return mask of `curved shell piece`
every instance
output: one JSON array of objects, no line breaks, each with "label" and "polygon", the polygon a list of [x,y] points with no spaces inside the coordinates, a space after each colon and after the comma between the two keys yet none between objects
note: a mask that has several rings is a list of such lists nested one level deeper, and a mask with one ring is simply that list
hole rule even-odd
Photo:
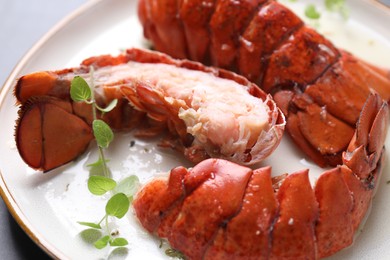
[{"label": "curved shell piece", "polygon": [[[353,135],[355,125],[365,102],[372,88],[386,100],[390,100],[390,70],[374,66],[343,50],[338,49],[326,38],[307,25],[293,12],[277,1],[251,0],[214,0],[202,1],[198,0],[176,1],[176,15],[172,15],[171,6],[161,6],[159,19],[147,15],[142,11],[150,9],[156,4],[163,3],[167,0],[139,1],[139,16],[145,35],[152,43],[157,50],[161,50],[173,56],[182,57],[181,49],[187,48],[186,58],[237,72],[255,83],[268,93],[272,94],[276,102],[282,109],[287,119],[286,129],[296,144],[306,153],[307,157],[320,166],[336,166],[342,163],[342,155]],[[156,32],[168,36],[176,33],[186,36],[183,38],[161,37],[158,41],[150,35]],[[165,26],[173,19],[169,17],[174,17],[175,21],[184,26]],[[177,43],[181,48],[170,48]],[[168,18],[165,14],[171,14]]]},{"label": "curved shell piece", "polygon": [[[373,191],[370,187],[364,184],[346,167],[335,168],[323,173],[313,189],[310,184],[307,170],[298,171],[289,175],[282,180],[279,188],[275,186],[271,177],[271,168],[267,167],[254,170],[220,159],[208,159],[187,170],[176,168],[172,170],[169,179],[155,179],[148,183],[137,195],[133,204],[137,216],[142,224],[148,231],[168,240],[171,246],[180,251],[190,259],[273,259],[290,258],[315,259],[329,256],[352,244],[354,236],[371,202]],[[374,174],[379,175],[382,167],[381,162]],[[183,173],[178,177],[178,171]]]},{"label": "curved shell piece", "polygon": [[[44,122],[54,122],[56,118],[48,117],[48,113],[28,113],[28,109],[22,108],[16,130],[16,136],[20,153],[27,163],[32,167],[46,171],[59,166],[74,159],[84,151],[92,136],[88,135],[82,141],[78,136],[78,131],[85,132],[84,127],[90,127],[92,120],[91,110],[85,103],[73,102],[70,98],[70,82],[76,76],[82,76],[87,82],[94,81],[96,102],[103,108],[114,99],[119,99],[117,108],[101,117],[113,128],[117,130],[127,129],[143,124],[142,136],[154,135],[168,129],[170,133],[164,144],[181,151],[194,163],[210,157],[224,158],[243,164],[254,164],[264,159],[278,146],[284,130],[285,118],[271,97],[245,78],[231,72],[210,67],[186,60],[175,60],[168,56],[157,52],[138,49],[130,49],[117,56],[104,55],[86,59],[79,68],[68,69],[54,72],[38,72],[21,77],[16,86],[14,92],[18,101],[24,108],[26,103],[40,107],[44,104],[37,96],[52,100],[56,98],[67,104],[69,110],[67,115],[76,127],[67,130],[63,124],[53,125],[51,131],[58,134],[48,142],[48,132],[44,131],[38,136],[29,135],[23,126],[25,121]],[[45,143],[54,149],[45,151],[41,159],[27,159],[34,154],[34,143],[41,142],[46,139]],[[83,147],[73,146],[72,153],[64,154],[52,152],[66,146],[61,141],[66,134],[68,144],[75,142]],[[93,79],[91,79],[90,66],[94,67]],[[56,163],[46,164],[41,162],[54,160]],[[41,127],[39,123],[34,133]],[[38,118],[43,115],[43,121]]]},{"label": "curved shell piece", "polygon": [[[51,97],[38,97],[26,103],[25,103],[21,109],[16,131],[16,144],[21,156],[27,164],[36,169],[49,170],[71,161],[82,152],[86,150],[93,137],[91,126],[79,117],[73,114],[71,106],[67,102]],[[58,128],[62,129],[63,136],[59,138]]]},{"label": "curved shell piece", "polygon": [[[308,177],[308,170],[304,169],[293,173],[271,177],[271,166],[254,170],[220,159],[208,159],[185,171],[181,168],[172,169],[168,180],[157,179],[147,183],[134,200],[135,213],[143,226],[150,232],[168,240],[172,247],[180,251],[190,259],[316,259],[329,256],[352,244],[355,234],[366,215],[383,169],[384,153],[384,133],[378,134],[383,127],[383,123],[388,123],[388,104],[375,94],[371,94],[363,108],[355,134],[356,138],[352,139],[344,157],[344,164],[323,172],[312,187]],[[149,227],[150,218],[157,224]],[[367,160],[367,157],[379,158],[376,160]],[[178,179],[176,171],[183,172]],[[365,153],[361,154],[360,149],[364,149]],[[174,193],[176,200],[171,200]],[[368,163],[367,167],[360,166]]]}]

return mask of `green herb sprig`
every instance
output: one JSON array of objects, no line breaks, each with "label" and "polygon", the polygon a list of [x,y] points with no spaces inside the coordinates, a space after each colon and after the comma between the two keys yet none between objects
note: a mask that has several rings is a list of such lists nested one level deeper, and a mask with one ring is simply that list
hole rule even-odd
[{"label": "green herb sprig", "polygon": [[[93,133],[97,143],[99,153],[99,157],[97,161],[88,165],[90,168],[90,176],[87,183],[89,191],[93,194],[99,196],[109,193],[111,196],[107,202],[105,208],[105,214],[99,222],[77,222],[81,225],[91,228],[101,230],[103,222],[106,229],[106,233],[101,235],[99,239],[93,243],[98,250],[104,248],[108,245],[113,246],[124,246],[128,245],[128,241],[122,237],[114,237],[116,233],[110,231],[107,218],[112,217],[119,219],[125,216],[128,211],[134,195],[137,190],[139,183],[138,177],[133,175],[126,178],[118,183],[110,177],[110,172],[107,164],[108,160],[105,158],[104,151],[114,139],[114,133],[108,124],[101,119],[97,119],[97,110],[103,114],[109,112],[117,106],[117,99],[112,100],[106,107],[100,107],[96,102],[94,95],[93,69],[91,66],[90,75],[91,80],[90,85],[80,76],[75,76],[71,82],[70,95],[73,101],[78,102],[83,102],[91,105],[92,109],[93,120],[92,125]],[[101,173],[96,176],[96,172]]]}]

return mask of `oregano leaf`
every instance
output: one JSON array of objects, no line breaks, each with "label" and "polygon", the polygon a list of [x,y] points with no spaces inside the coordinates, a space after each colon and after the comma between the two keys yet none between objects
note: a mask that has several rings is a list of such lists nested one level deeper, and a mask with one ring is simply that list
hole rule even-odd
[{"label": "oregano leaf", "polygon": [[118,238],[117,238],[110,240],[110,246],[115,246],[119,247],[128,245],[128,241],[124,238],[120,238],[122,237]]},{"label": "oregano leaf", "polygon": [[[88,167],[102,167],[104,164],[104,162],[99,156],[98,160],[92,163],[85,165]],[[106,163],[110,161],[109,160],[105,160]]]},{"label": "oregano leaf", "polygon": [[[90,88],[86,80],[79,76],[75,76],[71,82],[70,95],[73,101],[78,102],[84,102],[92,106],[93,118],[92,126],[94,135],[99,149],[99,159],[95,162],[89,165],[91,175],[88,181],[88,188],[91,193],[97,195],[102,195],[114,189],[117,185],[115,181],[108,177],[110,173],[106,163],[107,161],[104,156],[103,148],[107,148],[114,137],[113,132],[109,125],[102,120],[97,119],[97,110],[106,113],[111,111],[117,106],[118,100],[114,99],[105,107],[99,107],[94,98],[93,85],[93,67],[91,67],[90,74],[92,80]],[[130,204],[130,200],[127,195],[128,194],[131,199],[136,190],[139,182],[138,178],[126,178],[121,184],[116,194],[109,199],[106,205],[106,214],[99,223],[87,222],[77,222],[81,225],[93,228],[87,230],[94,230],[100,232],[95,229],[102,229],[101,222],[106,220],[106,226],[108,216],[113,216],[121,219],[128,211]],[[101,233],[97,238],[102,237],[93,243],[97,249],[101,249],[110,244],[110,246],[125,246],[129,243],[124,237],[112,238],[112,234],[101,237]],[[99,175],[91,174],[91,173],[97,170]],[[103,177],[99,174],[103,172]]]},{"label": "oregano leaf", "polygon": [[91,90],[88,84],[83,78],[79,76],[75,76],[71,82],[70,93],[70,95],[73,101],[88,101],[91,97]]},{"label": "oregano leaf", "polygon": [[107,246],[109,242],[110,238],[110,236],[106,235],[95,242],[94,245],[97,249],[101,249]]},{"label": "oregano leaf", "polygon": [[327,9],[327,10],[332,11],[336,11],[342,6],[345,4],[345,0],[325,0],[325,5]]},{"label": "oregano leaf", "polygon": [[106,193],[108,191],[113,190],[116,186],[116,182],[112,179],[107,177],[94,175],[92,176],[90,176],[88,180],[88,188],[91,193],[95,195],[102,195]]},{"label": "oregano leaf", "polygon": [[81,225],[86,226],[96,229],[101,229],[101,228],[100,224],[98,224],[90,222],[77,222]]},{"label": "oregano leaf", "polygon": [[106,124],[103,120],[97,119],[93,121],[93,129],[94,135],[96,139],[98,146],[102,148],[107,148],[110,142],[113,140],[114,136],[113,132],[107,123]]},{"label": "oregano leaf", "polygon": [[325,5],[327,10],[331,12],[338,12],[342,15],[344,19],[347,19],[349,15],[349,12],[347,7],[346,6],[345,0],[325,0]]},{"label": "oregano leaf", "polygon": [[96,105],[96,108],[102,112],[106,113],[109,112],[115,108],[118,102],[118,99],[115,99],[111,101],[105,108],[101,108],[100,106]]},{"label": "oregano leaf", "polygon": [[321,15],[317,10],[315,5],[313,4],[311,4],[307,6],[305,10],[305,14],[308,18],[313,19],[319,19]]},{"label": "oregano leaf", "polygon": [[[104,176],[108,177],[112,175],[111,174],[110,170],[106,165],[107,161],[108,162],[110,161],[108,160],[103,161],[100,157],[96,162],[87,165],[88,168],[89,166],[89,172],[90,176],[96,175],[97,176]],[[108,173],[108,175],[106,175],[104,174]]]},{"label": "oregano leaf", "polygon": [[138,177],[136,175],[132,175],[128,177],[127,177],[119,182],[115,188],[115,190],[114,188],[115,193],[124,193],[127,197],[131,197],[132,196],[138,191],[139,187],[140,186]]},{"label": "oregano leaf", "polygon": [[105,210],[106,210],[106,214],[112,216],[116,217],[119,219],[123,217],[127,212],[129,208],[130,204],[130,202],[127,196],[123,193],[117,193],[108,200],[110,201],[107,202]]}]

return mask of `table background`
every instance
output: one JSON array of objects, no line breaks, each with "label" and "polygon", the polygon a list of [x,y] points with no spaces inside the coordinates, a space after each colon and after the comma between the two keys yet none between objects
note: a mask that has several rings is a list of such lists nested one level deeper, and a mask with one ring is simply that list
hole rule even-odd
[{"label": "table background", "polygon": [[[0,0],[0,87],[2,87],[8,76],[19,61],[30,48],[49,30],[57,23],[67,15],[88,1],[86,0]],[[37,259],[44,260],[49,258],[24,232],[18,225],[8,211],[2,199],[0,199],[0,259],[5,260],[14,260]]]},{"label": "table background", "polygon": [[[0,0],[0,87],[1,87],[14,67],[23,56],[47,31],[63,18],[89,0]],[[16,223],[13,218],[9,213],[2,199],[0,199],[0,259],[10,260],[21,259],[48,259],[49,257],[39,248],[32,241]],[[390,5],[390,0],[381,0],[386,4]]]}]

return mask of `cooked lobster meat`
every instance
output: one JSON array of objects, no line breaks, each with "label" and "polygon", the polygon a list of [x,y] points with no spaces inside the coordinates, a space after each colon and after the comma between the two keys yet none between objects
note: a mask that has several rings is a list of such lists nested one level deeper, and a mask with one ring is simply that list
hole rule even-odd
[{"label": "cooked lobster meat", "polygon": [[15,95],[21,107],[15,133],[17,147],[24,161],[33,168],[48,171],[74,159],[84,151],[93,137],[91,127],[92,111],[85,103],[73,102],[70,98],[70,82],[77,74],[90,81],[90,66],[94,67],[93,77],[95,97],[102,108],[116,98],[120,101],[114,110],[101,116],[105,120],[116,130],[127,129],[141,124],[145,127],[138,133],[143,136],[154,135],[168,128],[170,135],[162,144],[182,151],[194,163],[209,157],[225,158],[243,164],[251,164],[261,161],[275,149],[281,140],[285,124],[284,116],[274,103],[271,96],[266,94],[255,85],[239,75],[223,70],[206,67],[196,62],[175,60],[164,54],[140,49],[130,49],[116,57],[107,55],[90,58],[82,62],[81,67],[52,72],[38,72],[21,77],[15,88]]},{"label": "cooked lobster meat", "polygon": [[144,228],[150,232],[167,239],[172,247],[182,252],[189,259],[314,259],[326,257],[352,244],[356,232],[366,214],[369,207],[382,171],[384,156],[384,142],[389,121],[389,112],[387,102],[383,102],[379,96],[371,94],[364,106],[358,121],[354,136],[343,156],[343,164],[322,173],[314,185],[310,183],[306,169],[286,175],[271,177],[271,166],[253,170],[222,159],[208,159],[189,169],[178,167],[171,170],[168,178],[156,178],[145,185],[138,193],[133,203],[136,215]]},{"label": "cooked lobster meat", "polygon": [[155,49],[179,58],[187,58],[207,64],[235,71],[254,82],[268,93],[272,94],[287,118],[286,128],[295,143],[316,163],[321,166],[330,165],[334,166],[342,163],[341,157],[354,133],[354,129],[364,103],[372,89],[376,90],[385,100],[390,101],[390,71],[372,65],[343,50],[338,49],[327,39],[308,26],[290,10],[276,1],[258,0],[254,1],[242,0],[233,1],[227,0],[190,0],[186,1],[166,0],[140,0],[138,14],[146,36],[153,44]]}]

